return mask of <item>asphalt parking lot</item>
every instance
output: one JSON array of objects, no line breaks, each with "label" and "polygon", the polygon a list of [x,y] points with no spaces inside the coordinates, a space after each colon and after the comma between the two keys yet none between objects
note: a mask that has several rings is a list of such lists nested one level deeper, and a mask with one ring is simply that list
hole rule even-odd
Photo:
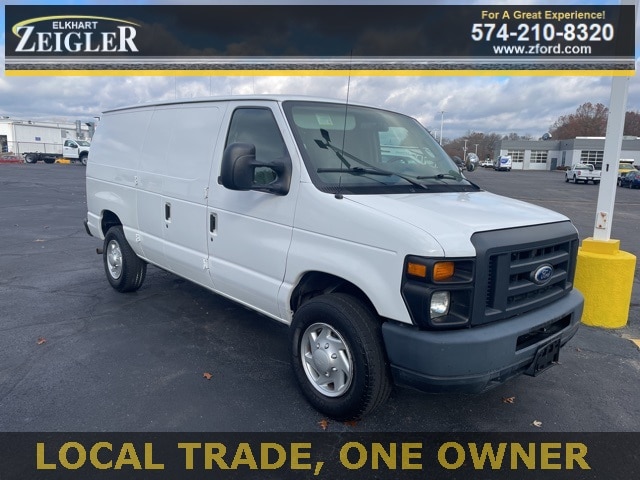
[{"label": "asphalt parking lot", "polygon": [[[86,215],[84,167],[77,165],[0,165],[0,431],[119,431],[318,432],[323,417],[308,405],[295,385],[289,366],[286,327],[256,314],[162,270],[150,266],[144,286],[134,294],[118,294],[108,285],[97,249],[102,243],[86,234],[82,222]],[[340,432],[511,432],[548,431],[559,432],[640,431],[640,349],[631,340],[640,338],[640,277],[637,265],[628,326],[617,331],[583,327],[561,353],[560,364],[536,378],[520,377],[481,395],[429,395],[402,388],[395,389],[388,404],[356,424],[329,423],[328,430]],[[525,200],[565,213],[573,220],[582,238],[592,236],[598,186],[566,184],[560,172],[497,172],[481,168],[467,176],[486,190]],[[621,240],[622,249],[640,256],[640,190],[618,189],[612,237]]]}]

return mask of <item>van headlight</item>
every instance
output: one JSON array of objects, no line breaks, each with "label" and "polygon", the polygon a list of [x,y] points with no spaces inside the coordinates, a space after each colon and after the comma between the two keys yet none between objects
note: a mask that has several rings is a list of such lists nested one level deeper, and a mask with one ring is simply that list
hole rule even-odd
[{"label": "van headlight", "polygon": [[470,324],[473,305],[474,282],[475,272],[475,258],[430,258],[414,256],[406,256],[404,265],[402,287],[402,295],[413,322],[420,328],[429,329],[446,329],[466,327]]},{"label": "van headlight", "polygon": [[450,293],[447,291],[439,291],[433,293],[431,297],[430,308],[430,318],[433,320],[437,318],[448,314],[449,310],[450,302]]}]

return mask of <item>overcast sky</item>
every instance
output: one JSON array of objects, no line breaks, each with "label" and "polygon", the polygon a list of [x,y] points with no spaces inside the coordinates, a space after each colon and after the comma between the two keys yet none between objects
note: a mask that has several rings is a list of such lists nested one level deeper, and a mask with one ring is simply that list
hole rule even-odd
[{"label": "overcast sky", "polygon": [[[505,134],[512,132],[540,137],[559,116],[573,113],[577,107],[586,102],[609,104],[612,78],[589,76],[512,76],[508,77],[462,76],[405,77],[377,76],[373,77],[351,77],[348,96],[351,101],[371,104],[403,112],[417,118],[429,129],[439,131],[443,111],[445,139],[459,137],[470,131]],[[315,95],[342,99],[346,98],[348,77],[270,77],[172,77],[138,76],[116,77],[63,76],[59,77],[26,77],[4,76],[4,9],[0,12],[3,71],[0,80],[0,114],[20,119],[59,120],[91,120],[105,109],[155,100],[198,97],[220,94],[269,94],[273,93]],[[2,2],[14,5],[37,4],[127,4],[180,3],[172,2],[28,1],[8,1]],[[430,2],[408,1],[398,3],[513,5],[531,4],[551,5],[557,2],[517,2],[484,0],[479,2],[467,1]],[[627,110],[640,111],[640,79],[636,75],[630,79]],[[193,0],[185,3],[278,3],[303,3],[299,1],[254,1],[222,2]],[[570,5],[591,3],[616,5],[621,2],[603,0],[592,2],[566,0],[558,3]],[[350,3],[395,3],[390,1],[370,2],[351,1]],[[636,21],[636,53],[639,36]],[[309,3],[344,3],[326,1]]]}]

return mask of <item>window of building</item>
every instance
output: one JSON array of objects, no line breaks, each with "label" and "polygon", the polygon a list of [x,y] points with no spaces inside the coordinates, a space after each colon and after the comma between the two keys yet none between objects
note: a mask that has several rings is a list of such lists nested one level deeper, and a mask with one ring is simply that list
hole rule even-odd
[{"label": "window of building", "polygon": [[583,150],[581,152],[580,163],[589,164],[593,164],[597,170],[601,170],[603,161],[603,154],[604,154],[603,150]]},{"label": "window of building", "polygon": [[531,152],[530,163],[547,163],[548,155],[548,151],[546,150],[532,150]]},{"label": "window of building", "polygon": [[524,155],[525,151],[523,150],[508,150],[507,153],[508,156],[511,156],[512,162],[523,162],[524,160]]}]

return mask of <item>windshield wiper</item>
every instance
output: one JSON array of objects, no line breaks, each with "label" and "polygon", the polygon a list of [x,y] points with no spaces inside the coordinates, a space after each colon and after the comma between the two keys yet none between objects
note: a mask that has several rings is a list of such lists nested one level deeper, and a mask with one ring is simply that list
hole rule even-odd
[{"label": "windshield wiper", "polygon": [[458,181],[462,180],[465,178],[461,176],[456,176],[452,174],[448,173],[438,173],[440,174],[425,176],[418,176],[415,178],[420,179],[452,179]]},{"label": "windshield wiper", "polygon": [[360,175],[367,174],[389,176],[394,175],[393,173],[384,171],[380,171],[375,169],[370,168],[354,167],[349,168],[318,168],[316,173],[343,173],[341,172],[349,173],[355,175]]},{"label": "windshield wiper", "polygon": [[367,175],[396,176],[415,186],[416,186],[429,191],[429,187],[407,176],[393,172],[375,168],[352,167],[347,169],[335,168],[318,168],[316,173],[348,173],[354,175]]},{"label": "windshield wiper", "polygon": [[[428,190],[429,187],[407,176],[377,168],[369,163],[331,144],[329,132],[322,128],[320,131],[324,140],[314,139],[317,146],[323,149],[329,149],[334,152],[339,159],[348,169],[341,169],[321,168],[317,169],[317,173],[332,173],[347,172],[356,175],[368,174],[390,176],[396,176],[415,186]],[[351,167],[345,157],[357,162],[368,168],[356,167]]]},{"label": "windshield wiper", "polygon": [[457,176],[453,174],[449,173],[441,173],[436,175],[424,176],[417,176],[416,178],[421,180],[426,179],[435,179],[439,180],[446,179],[452,179],[457,181],[461,181],[463,180],[467,182],[472,186],[478,190],[482,190],[479,186],[465,177],[461,176]]}]

